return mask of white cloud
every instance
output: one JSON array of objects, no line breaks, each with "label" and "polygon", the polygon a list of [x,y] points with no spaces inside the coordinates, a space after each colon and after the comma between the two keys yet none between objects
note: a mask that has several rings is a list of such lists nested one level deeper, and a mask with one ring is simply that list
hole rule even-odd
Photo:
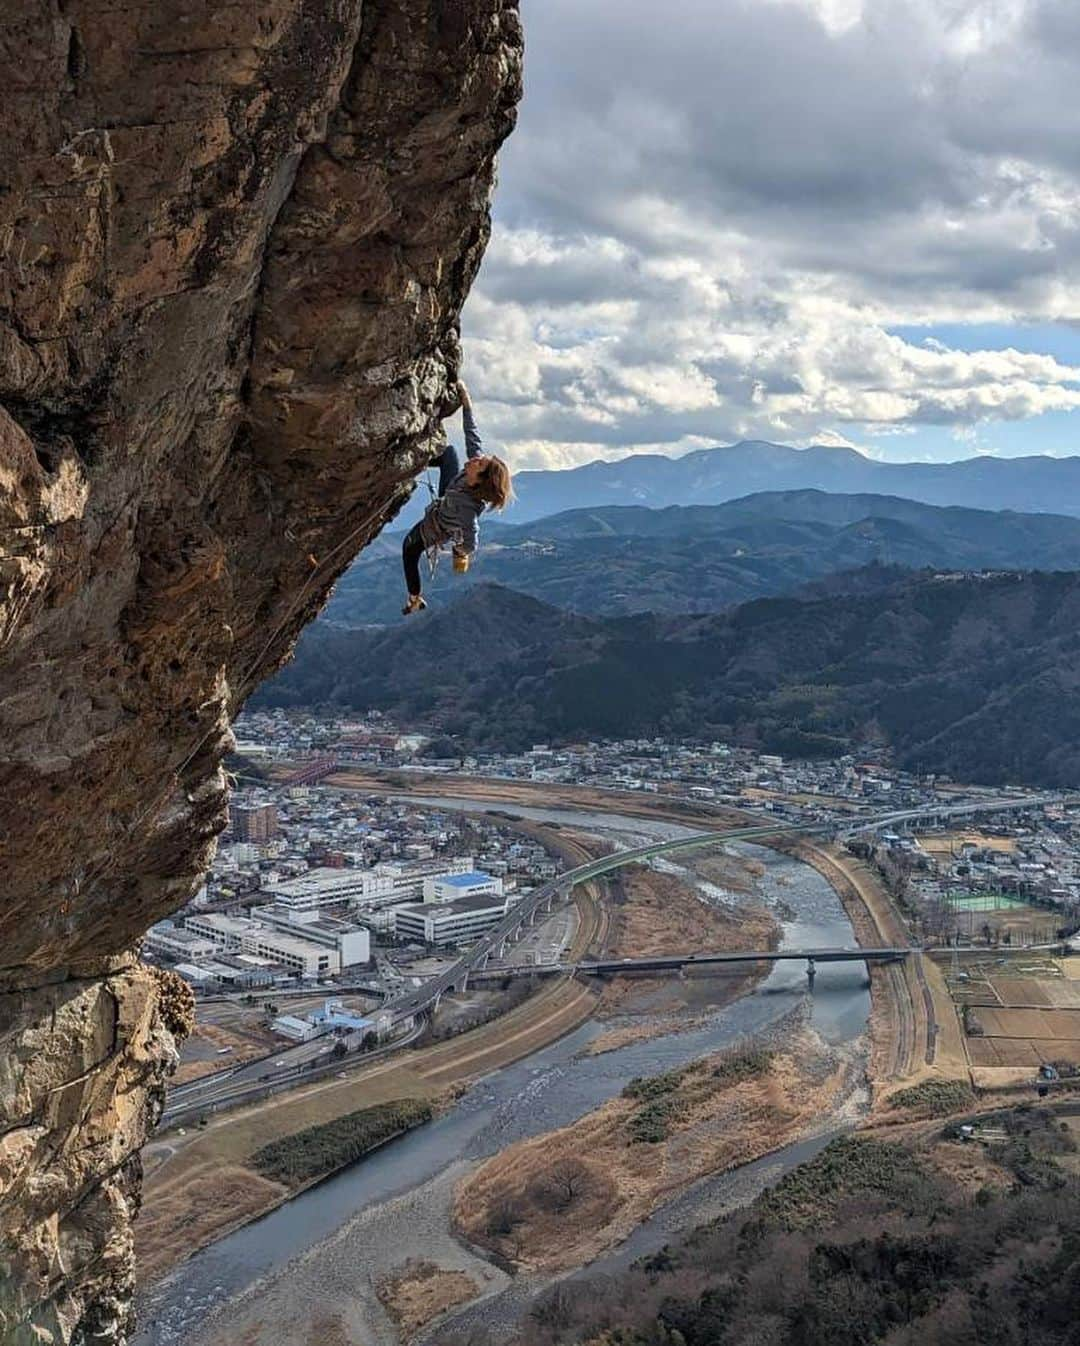
[{"label": "white cloud", "polygon": [[890,328],[933,324],[1080,321],[1080,102],[1071,94],[1080,73],[1080,15],[1067,0],[673,0],[534,0],[527,7],[528,91],[520,128],[504,152],[497,229],[465,322],[470,378],[481,399],[486,428],[523,464],[561,466],[638,449],[679,454],[687,445],[750,437],[863,446],[934,425],[964,434],[957,442],[978,448],[978,427],[1080,408],[1080,369],[1018,349],[959,352],[940,342],[903,341]]}]

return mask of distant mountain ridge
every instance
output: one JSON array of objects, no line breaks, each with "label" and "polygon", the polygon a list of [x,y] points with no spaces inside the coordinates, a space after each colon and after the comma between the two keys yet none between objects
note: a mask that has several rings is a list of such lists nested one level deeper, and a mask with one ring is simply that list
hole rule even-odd
[{"label": "distant mountain ridge", "polygon": [[[432,608],[442,607],[477,583],[500,583],[562,608],[589,614],[717,611],[756,598],[791,592],[810,582],[873,563],[889,567],[963,569],[1080,569],[1080,519],[1058,515],[945,508],[881,495],[838,495],[811,490],[765,493],[718,505],[670,506],[656,510],[640,506],[602,506],[578,509],[516,527],[485,519],[482,529],[484,545],[470,574],[462,580],[443,565],[426,588]],[[323,618],[346,626],[399,622],[403,588],[398,541],[388,537],[367,550],[340,582]]]},{"label": "distant mountain ridge", "polygon": [[795,756],[835,755],[864,743],[888,743],[900,765],[972,781],[1076,786],[1080,781],[1080,574],[1060,573],[957,578],[907,577],[860,592],[759,600],[725,613],[691,617],[590,618],[568,613],[497,586],[479,586],[443,612],[425,614],[389,629],[362,631],[316,625],[303,635],[295,662],[256,695],[261,704],[377,708],[454,735],[462,747],[519,748],[538,741],[653,734],[721,738]]},{"label": "distant mountain ridge", "polygon": [[609,505],[643,505],[655,508],[673,505],[716,504],[759,492],[813,489],[843,494],[866,493],[893,495],[935,505],[1080,515],[1080,457],[1032,456],[1008,459],[984,456],[938,464],[880,462],[846,448],[816,446],[798,449],[762,441],[744,441],[734,445],[698,450],[679,458],[637,453],[613,462],[598,461],[577,468],[558,471],[524,470],[515,475],[516,502],[509,521],[521,523],[575,508]]}]

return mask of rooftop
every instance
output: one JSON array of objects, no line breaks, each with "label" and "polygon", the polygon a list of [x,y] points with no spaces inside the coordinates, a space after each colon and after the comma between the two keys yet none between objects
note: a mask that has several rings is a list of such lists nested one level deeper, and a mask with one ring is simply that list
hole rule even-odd
[{"label": "rooftop", "polygon": [[398,912],[414,913],[429,917],[437,921],[451,916],[488,911],[504,911],[506,903],[505,898],[491,894],[480,894],[455,899],[444,903],[427,903],[397,906],[394,910]]},{"label": "rooftop", "polygon": [[467,888],[479,884],[492,882],[492,876],[482,872],[475,871],[467,873],[453,875],[437,876],[435,881],[459,888]]}]

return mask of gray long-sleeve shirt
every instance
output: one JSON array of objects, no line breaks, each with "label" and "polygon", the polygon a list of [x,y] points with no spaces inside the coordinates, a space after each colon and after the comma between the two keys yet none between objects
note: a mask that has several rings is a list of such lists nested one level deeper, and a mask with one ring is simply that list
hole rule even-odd
[{"label": "gray long-sleeve shirt", "polygon": [[[478,521],[485,504],[466,486],[463,471],[451,481],[444,495],[429,506],[422,523],[422,530],[425,543],[428,547],[451,544],[456,551],[471,555],[477,548],[479,537]],[[471,460],[484,452],[482,442],[470,405],[462,405],[463,420],[467,459]]]}]

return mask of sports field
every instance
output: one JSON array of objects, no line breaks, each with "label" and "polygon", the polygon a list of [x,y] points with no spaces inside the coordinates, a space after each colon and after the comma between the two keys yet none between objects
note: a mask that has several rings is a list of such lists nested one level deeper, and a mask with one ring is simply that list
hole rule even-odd
[{"label": "sports field", "polygon": [[951,892],[948,897],[948,901],[953,910],[965,912],[984,912],[1020,909],[1029,906],[1024,899],[1006,894]]}]

